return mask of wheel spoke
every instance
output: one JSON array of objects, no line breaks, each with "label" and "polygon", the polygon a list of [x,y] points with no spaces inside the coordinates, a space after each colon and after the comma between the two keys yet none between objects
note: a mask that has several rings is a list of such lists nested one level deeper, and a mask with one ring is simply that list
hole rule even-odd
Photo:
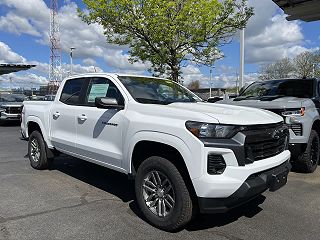
[{"label": "wheel spoke", "polygon": [[166,209],[164,200],[162,198],[161,203],[162,207],[161,205],[162,208],[162,216],[165,217],[166,215]]},{"label": "wheel spoke", "polygon": [[174,199],[171,197],[173,196],[171,196],[168,194],[165,196],[168,201],[169,202],[170,201],[173,205],[175,203]]},{"label": "wheel spoke", "polygon": [[154,183],[157,185],[158,185],[156,178],[154,173],[152,171],[151,176],[152,178]]},{"label": "wheel spoke", "polygon": [[156,189],[154,189],[144,184],[143,187],[147,190],[153,193],[157,192],[156,191]]},{"label": "wheel spoke", "polygon": [[167,204],[165,205],[169,207],[170,210],[173,206],[167,199],[164,199],[164,203]]},{"label": "wheel spoke", "polygon": [[157,187],[154,183],[147,179],[145,180],[145,184],[147,184],[153,188],[156,189]]},{"label": "wheel spoke", "polygon": [[156,204],[158,200],[158,198],[156,198],[150,205],[150,207],[154,207]]},{"label": "wheel spoke", "polygon": [[157,181],[157,185],[161,185],[161,179],[159,174],[156,170],[155,172],[155,174]]},{"label": "wheel spoke", "polygon": [[150,200],[152,199],[157,195],[154,193],[150,195],[146,200],[146,202],[152,201]]},{"label": "wheel spoke", "polygon": [[162,214],[162,208],[161,210],[162,206],[161,201],[160,199],[158,202],[158,210],[157,208],[158,212],[158,216],[160,216],[161,218]]}]

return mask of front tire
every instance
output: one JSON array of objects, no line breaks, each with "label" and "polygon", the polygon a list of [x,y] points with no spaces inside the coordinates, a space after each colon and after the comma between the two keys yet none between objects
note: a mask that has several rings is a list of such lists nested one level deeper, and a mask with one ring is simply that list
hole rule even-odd
[{"label": "front tire", "polygon": [[315,171],[319,163],[320,144],[319,137],[316,131],[312,129],[309,139],[305,152],[300,155],[294,164],[297,171],[307,173],[311,173]]},{"label": "front tire", "polygon": [[49,166],[49,160],[47,157],[46,149],[46,145],[44,140],[43,137],[39,131],[33,131],[29,137],[28,148],[28,154],[31,166],[36,169],[41,170],[47,169]]},{"label": "front tire", "polygon": [[143,161],[138,169],[135,181],[135,189],[137,202],[143,214],[151,224],[160,229],[167,231],[174,231],[184,226],[192,219],[193,211],[193,206],[189,191],[183,178],[175,165],[168,160],[157,156],[152,156]]}]

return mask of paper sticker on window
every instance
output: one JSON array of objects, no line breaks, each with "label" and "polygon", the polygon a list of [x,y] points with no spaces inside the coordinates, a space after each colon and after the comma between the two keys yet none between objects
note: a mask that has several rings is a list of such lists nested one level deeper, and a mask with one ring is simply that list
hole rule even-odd
[{"label": "paper sticker on window", "polygon": [[88,102],[95,102],[95,98],[100,97],[106,97],[107,92],[109,87],[109,84],[93,84],[91,87],[91,89],[88,98]]}]

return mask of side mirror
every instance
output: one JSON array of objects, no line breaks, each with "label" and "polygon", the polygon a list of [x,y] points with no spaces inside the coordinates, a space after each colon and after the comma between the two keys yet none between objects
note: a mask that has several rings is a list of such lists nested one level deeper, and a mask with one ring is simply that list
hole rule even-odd
[{"label": "side mirror", "polygon": [[95,105],[97,108],[108,109],[124,109],[124,105],[119,105],[118,100],[114,98],[100,97],[102,98],[99,97],[95,98]]}]

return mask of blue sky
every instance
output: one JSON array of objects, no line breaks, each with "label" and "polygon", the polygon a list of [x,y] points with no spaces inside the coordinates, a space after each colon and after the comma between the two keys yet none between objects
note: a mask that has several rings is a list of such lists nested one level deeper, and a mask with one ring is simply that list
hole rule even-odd
[{"label": "blue sky", "polygon": [[[14,86],[30,87],[46,83],[48,78],[49,48],[48,34],[49,26],[49,0],[0,0],[0,63],[32,63],[37,65],[36,69],[15,74],[0,76],[0,87],[4,88],[9,86],[8,82],[10,77],[14,80]],[[309,23],[298,21],[288,22],[283,13],[271,0],[249,0],[249,4],[255,8],[255,16],[251,18],[246,29],[245,40],[246,53],[245,80],[251,81],[257,78],[257,72],[261,64],[266,64],[284,57],[292,58],[304,51],[314,51],[320,48],[320,21]],[[126,72],[145,75],[148,64],[140,63],[130,64],[128,60],[127,49],[123,47],[107,44],[103,35],[103,28],[98,25],[88,25],[82,22],[76,12],[77,7],[84,8],[83,1],[59,0],[59,16],[61,32],[61,42],[63,49],[64,76],[68,74],[69,65],[69,47],[76,47],[74,54],[74,72],[81,73],[97,71],[116,72]],[[223,59],[217,61],[213,72],[214,78],[213,85],[217,87],[230,87],[235,85],[235,76],[239,67],[239,44],[237,34],[230,43],[221,48],[225,55]],[[191,64],[183,68],[183,76],[186,84],[193,80],[200,80],[202,87],[208,86],[209,74],[209,68],[196,66]]]}]

